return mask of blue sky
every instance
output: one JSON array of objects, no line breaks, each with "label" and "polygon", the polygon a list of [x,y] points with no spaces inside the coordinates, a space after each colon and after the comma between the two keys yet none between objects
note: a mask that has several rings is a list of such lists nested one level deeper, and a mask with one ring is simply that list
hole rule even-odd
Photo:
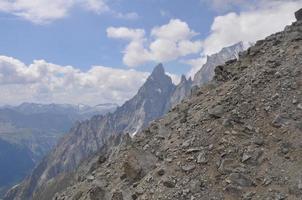
[{"label": "blue sky", "polygon": [[241,41],[246,43],[254,42],[282,29],[287,25],[294,21],[293,12],[302,6],[302,0],[172,0],[43,0],[1,0],[0,6],[0,91],[3,95],[0,104],[18,104],[25,101],[44,103],[83,103],[92,105],[109,102],[122,103],[133,96],[156,64],[162,61],[166,69],[176,83],[181,73],[191,77],[206,62],[206,56],[217,52],[222,48]]},{"label": "blue sky", "polygon": [[[210,8],[208,4],[202,3],[196,0],[176,0],[172,3],[168,0],[162,0],[158,1],[154,0],[132,0],[130,1],[121,0],[110,2],[110,8],[122,13],[128,13],[133,12],[137,13],[138,17],[134,19],[125,19],[114,17],[113,14],[107,13],[98,14],[77,8],[72,9],[67,17],[45,24],[36,24],[13,15],[1,12],[0,17],[1,36],[0,39],[0,54],[12,56],[21,60],[29,65],[34,59],[44,59],[50,62],[62,65],[72,65],[82,69],[87,70],[93,65],[115,66],[116,67],[126,68],[122,61],[123,42],[109,39],[106,34],[107,27],[112,26],[123,26],[133,28],[141,28],[150,31],[153,27],[168,23],[171,18],[181,19],[189,24],[192,29],[199,33],[198,37],[203,38],[207,36],[212,22],[217,12]],[[189,67],[182,66],[174,67],[175,63],[168,63],[170,71],[174,73],[185,73]],[[140,68],[149,72],[155,63],[148,63]]]}]

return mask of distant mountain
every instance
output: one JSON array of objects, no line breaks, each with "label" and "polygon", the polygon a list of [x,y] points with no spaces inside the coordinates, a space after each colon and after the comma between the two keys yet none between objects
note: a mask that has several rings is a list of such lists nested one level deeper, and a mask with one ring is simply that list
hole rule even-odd
[{"label": "distant mountain", "polygon": [[191,90],[193,82],[192,82],[191,78],[188,79],[188,81],[184,75],[182,75],[180,83],[177,85],[175,90],[172,96],[171,95],[170,103],[171,107],[173,107],[180,103],[183,99],[187,97],[191,94]]},{"label": "distant mountain", "polygon": [[59,114],[66,115],[72,117],[74,116],[77,120],[85,119],[90,117],[96,114],[106,114],[106,113],[114,111],[118,106],[119,105],[113,103],[99,104],[95,106],[90,106],[82,104],[75,105],[69,104],[48,104],[26,103],[22,103],[21,105],[14,107],[8,107],[10,108],[25,114],[35,114],[42,113]]},{"label": "distant mountain", "polygon": [[[52,183],[51,179],[59,175],[67,174],[71,172],[83,161],[100,150],[109,147],[114,143],[118,137],[127,133],[134,135],[149,124],[153,120],[157,119],[167,112],[171,106],[169,101],[175,90],[175,86],[169,76],[165,74],[164,67],[160,64],[153,71],[144,84],[133,98],[127,101],[114,112],[103,116],[96,116],[88,120],[78,123],[71,129],[70,133],[65,136],[56,147],[38,166],[33,172],[32,176],[25,180],[22,184],[15,188],[13,193],[18,196],[23,200],[32,199],[31,195],[35,194],[37,199],[41,198],[40,195],[45,196],[43,192],[43,187],[47,186]],[[61,185],[54,184],[53,187],[61,187]]]},{"label": "distant mountain", "polygon": [[214,71],[216,66],[221,65],[223,65],[226,61],[234,59],[237,59],[240,52],[241,52],[245,49],[242,41],[238,43],[228,47],[223,48],[221,51],[215,54],[208,56],[206,62],[201,68],[195,75],[193,81],[193,85],[200,86],[212,80],[215,74]]},{"label": "distant mountain", "polygon": [[[209,58],[207,63],[194,78],[195,83],[191,79],[187,80],[183,75],[180,82],[176,87],[172,82],[170,77],[166,75],[162,64],[159,64],[153,71],[144,84],[133,98],[126,102],[114,112],[103,116],[96,116],[88,120],[76,124],[71,130],[60,142],[55,148],[35,169],[30,177],[26,179],[19,185],[11,190],[6,199],[9,200],[13,199],[16,200],[20,199],[24,200],[37,199],[50,200],[54,194],[52,192],[57,191],[66,186],[67,183],[60,183],[52,181],[58,177],[64,177],[71,173],[85,160],[101,150],[105,151],[115,145],[119,140],[121,136],[127,133],[132,136],[138,133],[152,121],[162,116],[186,97],[190,96],[193,84],[200,86],[206,81],[203,77],[207,74],[212,77],[212,72],[216,66],[222,64],[229,59],[236,57],[243,46],[238,45],[233,47],[223,49],[221,52]],[[213,60],[216,57],[218,61]],[[47,187],[47,191],[43,190]],[[46,192],[49,195],[45,196]]]},{"label": "distant mountain", "polygon": [[104,114],[116,109],[117,105],[113,104],[104,104],[93,107],[80,105],[71,105],[49,104],[49,105],[30,103],[24,103],[18,106],[5,106],[0,108],[0,198],[2,191],[9,186],[23,179],[32,169],[56,144],[59,138],[69,131],[69,130],[77,120],[84,120],[96,114]]}]

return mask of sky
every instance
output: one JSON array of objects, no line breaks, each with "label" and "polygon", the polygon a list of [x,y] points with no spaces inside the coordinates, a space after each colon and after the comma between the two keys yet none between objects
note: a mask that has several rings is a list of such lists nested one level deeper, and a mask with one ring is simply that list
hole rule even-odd
[{"label": "sky", "polygon": [[238,42],[252,43],[273,33],[283,30],[285,26],[295,21],[294,12],[302,7],[302,0],[150,0],[20,0],[0,0],[0,92],[2,96],[0,100],[0,105],[16,105],[23,102],[84,104],[95,105],[102,103],[122,103],[133,96],[144,82],[154,67],[161,62],[176,85],[181,74],[191,77],[199,70],[206,61],[206,56],[217,52],[224,47],[232,45]]}]

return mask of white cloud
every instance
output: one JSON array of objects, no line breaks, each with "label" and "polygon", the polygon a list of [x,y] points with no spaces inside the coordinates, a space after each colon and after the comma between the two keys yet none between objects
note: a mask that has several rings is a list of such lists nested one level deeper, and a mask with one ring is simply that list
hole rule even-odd
[{"label": "white cloud", "polygon": [[109,11],[110,9],[106,3],[105,4],[104,0],[81,0],[81,2],[87,10],[90,10],[98,14],[103,13],[101,12]]},{"label": "white cloud", "polygon": [[126,27],[121,27],[117,28],[113,27],[109,27],[108,29],[107,27],[107,36],[110,38],[128,39],[131,40],[139,40],[145,37],[145,31],[142,29],[130,29]]},{"label": "white cloud", "polygon": [[113,10],[107,5],[105,0],[0,0],[0,12],[3,12],[11,14],[32,22],[36,24],[43,24],[51,22],[68,16],[72,8],[77,7],[99,14],[106,12],[111,13],[115,17],[125,19],[137,19],[138,15],[134,12],[128,13],[121,13]]},{"label": "white cloud", "polygon": [[113,11],[112,12],[113,16],[117,17],[115,18],[124,19],[131,20],[135,20],[139,18],[139,15],[135,12],[124,13]]},{"label": "white cloud", "polygon": [[[228,0],[228,2],[237,3],[247,8],[238,13],[232,12],[226,14],[222,16],[217,16],[214,21],[211,27],[211,31],[208,37],[204,39],[200,58],[198,58],[185,61],[185,63],[190,64],[192,67],[191,71],[186,75],[192,77],[202,66],[206,61],[206,56],[219,52],[224,47],[230,46],[241,41],[245,44],[252,43],[264,38],[274,33],[281,31],[288,25],[295,21],[294,13],[298,8],[302,7],[302,1],[289,1],[291,0],[283,1],[266,1],[268,0],[257,1],[258,3],[253,6],[250,6],[250,2],[238,0]],[[211,3],[223,6],[225,1],[220,0],[216,0]]]},{"label": "white cloud", "polygon": [[267,36],[273,33],[283,30],[285,26],[291,24],[294,20],[295,22],[294,13],[298,8],[302,6],[302,1],[292,1],[283,2],[277,1],[264,4],[262,8],[253,9],[248,11],[244,11],[238,14],[232,12],[225,15],[216,17],[212,25],[211,29],[211,33],[204,42],[204,54],[207,55],[212,54],[217,52],[225,46],[229,46],[236,43],[241,41],[246,42],[254,42],[260,39],[263,39]]},{"label": "white cloud", "polygon": [[122,103],[133,96],[144,82],[149,74],[150,73],[141,72],[134,70],[127,70],[117,69],[101,66],[93,66],[89,71],[85,72],[71,66],[61,66],[49,63],[43,60],[37,60],[28,66],[16,59],[4,56],[0,56],[0,92],[3,96],[0,100],[0,104],[17,104],[25,101],[32,102],[36,102],[49,103],[53,102],[58,103],[73,103],[71,104],[83,103],[92,105],[100,103],[111,102]]},{"label": "white cloud", "polygon": [[151,32],[151,35],[156,37],[158,38],[167,39],[175,41],[178,41],[192,38],[194,36],[198,34],[196,33],[190,29],[187,23],[182,21],[178,19],[172,19],[168,24],[160,26],[161,27],[154,27]]},{"label": "white cloud", "polygon": [[111,38],[127,39],[130,40],[124,51],[124,55],[123,60],[125,64],[131,67],[135,67],[150,61],[161,62],[174,60],[181,57],[200,52],[201,47],[202,43],[198,40],[193,41],[193,37],[197,35],[194,31],[190,29],[188,25],[184,22],[178,19],[172,19],[168,24],[158,27],[154,27],[151,31],[149,39],[145,33],[144,29],[132,29],[124,27],[115,28],[110,26],[107,30],[107,36]]},{"label": "white cloud", "polygon": [[34,0],[1,0],[0,3],[0,11],[3,12],[10,13],[17,16],[33,22],[36,23],[45,23],[61,18],[65,17],[68,13],[69,9],[73,6],[74,2],[73,0],[68,0],[64,1],[58,0],[38,0],[40,1]]}]

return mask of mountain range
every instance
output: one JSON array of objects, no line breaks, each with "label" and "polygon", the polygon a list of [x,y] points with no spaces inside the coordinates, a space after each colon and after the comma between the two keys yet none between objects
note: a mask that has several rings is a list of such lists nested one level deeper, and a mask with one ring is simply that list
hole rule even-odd
[{"label": "mountain range", "polygon": [[[181,81],[178,85],[174,85],[170,77],[166,75],[162,64],[158,64],[153,71],[144,84],[133,98],[127,101],[114,112],[103,115],[98,115],[82,122],[76,123],[70,131],[42,161],[33,171],[31,176],[27,178],[20,184],[10,190],[5,199],[20,199],[24,200],[35,199],[51,199],[55,192],[59,191],[70,184],[66,179],[80,164],[95,154],[101,151],[110,151],[111,148],[120,143],[121,139],[126,135],[134,136],[153,121],[161,117],[165,114],[172,108],[191,95],[194,80],[187,80],[185,76],[182,76]],[[215,57],[219,58],[219,63],[223,63],[223,58],[226,61],[237,57],[242,44],[240,43],[227,49],[222,50],[223,55],[219,57],[219,52]],[[213,73],[217,63],[208,58],[210,62],[206,62],[207,70],[199,73]],[[59,181],[64,179],[64,183]]]},{"label": "mountain range", "polygon": [[[302,67],[302,17],[297,17],[298,21],[286,27],[284,31],[272,35],[260,41],[239,55],[239,59],[230,61],[216,67],[213,80],[202,87],[167,113],[161,118],[154,121],[147,127],[131,138],[125,134],[120,143],[106,151],[100,151],[94,156],[85,160],[75,172],[64,178],[56,178],[52,181],[60,185],[69,182],[68,187],[57,190],[52,200],[136,200],[212,200],[216,199],[235,200],[302,200]],[[46,186],[44,194],[35,199],[45,200],[54,188]]]},{"label": "mountain range", "polygon": [[42,104],[28,103],[24,103],[18,106],[4,106],[0,108],[0,164],[1,168],[0,173],[0,194],[9,186],[15,184],[26,176],[32,169],[55,145],[62,136],[69,131],[75,122],[87,119],[96,114],[104,114],[115,110],[118,105],[112,104],[105,104],[94,107],[79,105]]}]

